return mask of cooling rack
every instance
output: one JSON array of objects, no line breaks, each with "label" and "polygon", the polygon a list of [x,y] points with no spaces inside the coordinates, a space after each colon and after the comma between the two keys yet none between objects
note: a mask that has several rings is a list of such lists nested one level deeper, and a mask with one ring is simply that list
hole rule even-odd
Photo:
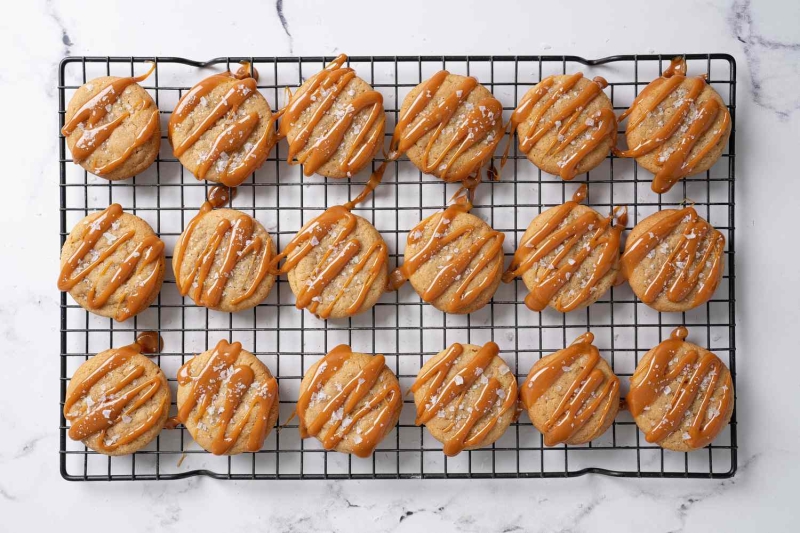
[{"label": "cooling rack", "polygon": [[[109,458],[66,438],[67,424],[61,412],[69,379],[81,363],[97,352],[130,343],[139,331],[156,330],[165,338],[165,349],[153,359],[165,370],[174,393],[177,368],[188,358],[215,345],[220,338],[239,341],[269,366],[278,378],[281,396],[280,423],[289,419],[304,371],[333,346],[346,342],[359,352],[382,353],[406,390],[424,361],[453,342],[498,342],[502,356],[522,380],[537,359],[564,347],[585,330],[592,330],[601,353],[622,379],[623,392],[639,358],[678,325],[688,325],[691,341],[710,348],[727,363],[735,379],[734,190],[736,65],[728,54],[686,54],[689,74],[704,74],[728,105],[734,123],[729,145],[719,162],[706,173],[683,180],[661,197],[650,190],[651,173],[640,172],[635,162],[610,156],[600,167],[567,182],[538,170],[513,148],[500,180],[479,185],[473,211],[506,235],[505,254],[508,259],[533,216],[567,200],[582,181],[589,184],[587,204],[605,213],[615,205],[627,205],[632,225],[655,211],[689,202],[727,238],[725,275],[712,301],[687,313],[659,313],[638,302],[627,285],[616,287],[589,308],[566,315],[549,310],[534,314],[523,305],[526,289],[520,280],[501,287],[490,304],[469,316],[447,316],[422,302],[409,286],[385,295],[371,311],[350,319],[324,322],[296,308],[286,279],[279,279],[267,300],[254,309],[233,315],[200,309],[179,296],[170,268],[156,304],[124,324],[89,314],[62,292],[60,308],[60,471],[67,480],[160,480],[202,475],[223,479],[462,478],[572,477],[592,473],[622,477],[723,478],[734,476],[737,463],[736,416],[710,447],[691,453],[669,452],[646,442],[625,410],[605,434],[588,445],[546,447],[525,414],[493,446],[446,459],[439,443],[413,422],[414,407],[406,406],[399,423],[368,460],[326,451],[313,439],[300,440],[295,421],[271,432],[260,452],[218,458],[198,448],[184,428],[165,430],[146,448],[130,456]],[[572,56],[413,56],[350,57],[349,64],[383,95],[387,114],[386,143],[396,122],[400,103],[412,87],[442,68],[476,77],[503,103],[505,120],[526,90],[547,75],[581,71],[590,76],[601,75],[609,81],[607,92],[618,112],[628,107],[643,86],[659,75],[673,54],[621,55],[593,60]],[[147,171],[129,180],[112,183],[86,173],[68,157],[64,137],[60,135],[60,244],[80,218],[113,202],[148,221],[172,251],[178,236],[200,206],[210,185],[182,169],[163,135],[160,157]],[[171,57],[67,57],[60,63],[58,125],[63,127],[66,104],[79,86],[96,76],[141,74],[148,60],[156,63],[155,73],[142,84],[155,97],[164,125],[181,95],[202,78],[243,61],[251,61],[260,74],[258,87],[276,110],[285,104],[284,88],[295,88],[333,58],[224,57],[201,62]],[[302,225],[329,206],[345,202],[359,193],[369,171],[345,181],[303,176],[300,167],[286,165],[286,143],[279,143],[265,164],[240,186],[231,206],[259,218],[282,249]],[[390,268],[401,258],[408,230],[424,217],[443,207],[456,187],[419,172],[406,158],[392,162],[374,196],[355,210],[380,230],[390,248]]]}]

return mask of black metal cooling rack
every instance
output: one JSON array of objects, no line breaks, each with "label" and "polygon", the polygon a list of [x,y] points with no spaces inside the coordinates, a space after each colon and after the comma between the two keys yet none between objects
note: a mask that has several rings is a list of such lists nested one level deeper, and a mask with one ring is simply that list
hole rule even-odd
[{"label": "black metal cooling rack", "polygon": [[[581,181],[589,184],[588,204],[603,212],[615,205],[627,205],[633,223],[656,210],[689,202],[727,237],[726,273],[711,302],[687,313],[657,313],[638,301],[626,285],[615,288],[588,309],[566,315],[549,310],[534,314],[523,305],[525,289],[520,280],[500,288],[491,304],[468,316],[446,316],[421,301],[409,287],[385,295],[371,311],[351,319],[323,322],[296,308],[286,279],[279,279],[269,298],[255,309],[233,315],[200,309],[178,295],[170,271],[155,305],[122,325],[87,313],[63,292],[61,296],[60,399],[60,471],[67,480],[158,480],[203,475],[221,479],[460,478],[569,477],[592,473],[621,477],[722,478],[734,476],[737,463],[736,416],[710,447],[693,453],[670,452],[645,442],[628,413],[623,411],[606,434],[587,445],[547,447],[524,414],[494,446],[446,459],[439,443],[413,424],[413,407],[405,407],[399,425],[367,460],[323,450],[315,440],[300,441],[295,423],[271,432],[261,452],[216,458],[194,444],[185,429],[165,430],[145,449],[130,456],[109,458],[66,438],[67,424],[61,412],[68,380],[81,363],[98,351],[132,342],[138,331],[157,330],[165,339],[165,351],[154,358],[174,384],[177,368],[189,357],[214,345],[221,337],[240,341],[267,364],[280,380],[282,423],[291,414],[304,370],[336,344],[346,342],[358,351],[383,354],[407,389],[424,360],[454,342],[499,342],[502,355],[522,380],[535,360],[565,346],[580,333],[590,328],[602,353],[620,377],[630,377],[641,355],[668,335],[673,326],[687,324],[691,339],[711,349],[727,362],[735,379],[734,165],[736,66],[728,54],[686,54],[690,74],[706,73],[709,81],[727,102],[734,123],[729,145],[721,160],[705,174],[686,179],[662,196],[650,192],[651,175],[629,160],[610,157],[598,168],[568,183],[539,171],[514,149],[500,181],[483,183],[478,189],[473,212],[507,235],[505,253],[509,257],[531,219],[542,210],[564,202]],[[661,73],[667,61],[678,54],[622,55],[593,60],[572,56],[445,56],[351,57],[349,63],[384,96],[389,138],[403,97],[414,86],[441,68],[476,77],[502,101],[506,119],[526,90],[546,75],[578,71],[606,77],[615,110],[625,110],[642,87]],[[209,184],[196,179],[179,165],[163,135],[160,157],[143,175],[115,184],[90,175],[71,162],[60,135],[60,243],[80,217],[115,202],[149,222],[171,250],[178,235],[203,201]],[[170,57],[68,57],[59,68],[59,129],[64,123],[65,107],[76,87],[97,76],[141,73],[146,61],[155,61],[157,69],[142,85],[152,93],[165,121],[180,96],[200,79],[240,61],[251,61],[260,73],[259,88],[276,109],[284,104],[284,87],[295,88],[333,57],[276,58],[262,57],[225,57],[202,62]],[[302,176],[301,168],[286,165],[286,145],[280,142],[263,167],[241,185],[232,206],[258,217],[283,248],[303,223],[328,206],[344,202],[357,194],[368,173],[344,181]],[[374,197],[356,210],[375,224],[390,246],[390,268],[401,258],[407,231],[423,217],[443,207],[456,187],[420,173],[406,158],[392,163]]]}]

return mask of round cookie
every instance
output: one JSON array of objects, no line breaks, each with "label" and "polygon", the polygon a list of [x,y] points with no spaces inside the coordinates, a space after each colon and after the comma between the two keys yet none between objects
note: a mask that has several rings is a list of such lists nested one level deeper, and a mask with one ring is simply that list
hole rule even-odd
[{"label": "round cookie", "polygon": [[709,351],[685,340],[688,334],[687,328],[679,327],[672,332],[671,337],[645,354],[630,379],[630,391],[625,399],[639,429],[644,432],[647,442],[654,443],[666,449],[686,452],[704,447],[714,440],[730,420],[734,406],[734,392],[730,371],[716,355]]},{"label": "round cookie", "polygon": [[456,203],[422,221],[410,231],[404,254],[404,264],[392,273],[392,287],[397,288],[408,279],[421,298],[443,312],[458,314],[468,314],[481,308],[491,300],[501,281],[504,255],[502,246],[505,234],[494,230],[480,218],[468,212],[463,204]]},{"label": "round cookie", "polygon": [[244,452],[256,452],[260,450],[267,436],[275,425],[279,415],[279,394],[277,382],[268,369],[257,357],[242,348],[239,342],[229,343],[222,339],[214,348],[192,358],[181,367],[178,373],[177,405],[178,409],[177,421],[183,423],[195,441],[204,449],[216,455],[234,455]]},{"label": "round cookie", "polygon": [[391,150],[395,158],[404,152],[415,166],[425,173],[433,175],[447,182],[461,181],[476,173],[490,160],[503,135],[502,105],[487,88],[479,84],[475,78],[457,75],[442,70],[412,89],[402,103],[399,120],[394,132]]},{"label": "round cookie", "polygon": [[304,82],[291,98],[280,123],[280,131],[289,143],[289,154],[287,158],[290,164],[302,163],[305,176],[316,174],[331,178],[344,178],[352,176],[368,165],[383,146],[385,119],[382,95],[355,74],[355,70],[344,66],[348,56],[342,54],[321,71]]},{"label": "round cookie", "polygon": [[511,117],[511,128],[517,130],[520,151],[539,168],[553,175],[558,175],[565,180],[571,180],[578,174],[585,173],[599,166],[612,150],[616,140],[617,120],[610,100],[602,90],[609,84],[602,77],[596,77],[592,80],[586,79],[581,72],[569,75],[556,75],[545,78],[525,94]]},{"label": "round cookie", "polygon": [[64,409],[64,416],[70,423],[68,434],[71,439],[81,441],[89,448],[105,455],[118,456],[133,453],[141,449],[155,439],[167,421],[170,406],[171,396],[167,380],[162,370],[142,353],[142,347],[135,343],[122,348],[106,350],[87,360],[76,370],[67,387]]},{"label": "round cookie", "polygon": [[109,317],[121,322],[143,311],[155,300],[161,288],[164,276],[165,260],[164,244],[145,221],[138,217],[124,212],[119,204],[113,204],[104,210],[90,214],[77,223],[68,236],[62,249],[58,285],[59,290],[68,291],[74,300],[85,309],[100,316]]},{"label": "round cookie", "polygon": [[175,155],[186,168],[198,178],[234,187],[238,186],[262,165],[277,140],[272,113],[268,101],[257,91],[257,73],[244,64],[236,73],[226,72],[214,75],[201,81],[181,98],[171,116],[169,123],[169,139]]},{"label": "round cookie", "polygon": [[142,172],[151,165],[158,155],[161,139],[159,110],[149,93],[137,83],[146,79],[155,67],[154,63],[148,73],[138,77],[118,77],[110,76],[95,78],[78,88],[68,104],[64,118],[65,124],[62,131],[74,161],[90,173],[112,181],[126,179]]},{"label": "round cookie", "polygon": [[426,362],[421,369],[411,390],[417,408],[416,425],[424,424],[433,437],[442,442],[445,455],[454,456],[465,450],[472,450],[488,446],[497,441],[516,418],[517,390],[516,377],[499,355],[499,347],[492,341],[482,347],[469,344],[455,343]]},{"label": "round cookie", "polygon": [[569,347],[544,357],[534,364],[520,390],[520,399],[535,427],[543,433],[545,446],[563,444],[576,445],[587,443],[603,434],[611,426],[619,409],[620,391],[619,380],[605,360],[601,358],[597,349],[593,344],[594,336],[587,332],[575,340]]},{"label": "round cookie", "polygon": [[244,213],[230,208],[212,209],[210,203],[206,202],[196,217],[189,223],[177,242],[172,261],[177,287],[181,295],[190,297],[196,305],[220,311],[232,313],[255,307],[267,297],[275,281],[275,276],[269,273],[269,262],[276,255],[272,239],[259,221]]},{"label": "round cookie", "polygon": [[621,261],[623,272],[636,296],[652,308],[664,312],[683,312],[701,305],[711,299],[723,275],[725,237],[706,221],[698,216],[694,208],[688,207],[680,210],[666,209],[650,215],[635,226],[628,237]]},{"label": "round cookie", "polygon": [[620,116],[620,121],[627,117],[626,136],[628,150],[617,152],[620,157],[635,157],[637,163],[655,175],[652,185],[653,192],[663,193],[669,190],[676,182],[685,177],[705,172],[720,158],[729,139],[732,126],[729,112],[723,99],[706,81],[705,76],[686,77],[686,61],[680,57],[673,60],[662,76],[652,82],[641,91],[630,108]]},{"label": "round cookie", "polygon": [[310,367],[306,372],[301,383],[296,410],[300,423],[301,438],[316,437],[326,449],[355,455],[362,458],[370,456],[378,445],[392,430],[398,422],[402,408],[402,395],[396,376],[385,364],[385,358],[381,355],[370,355],[354,352],[346,345],[340,345]]}]

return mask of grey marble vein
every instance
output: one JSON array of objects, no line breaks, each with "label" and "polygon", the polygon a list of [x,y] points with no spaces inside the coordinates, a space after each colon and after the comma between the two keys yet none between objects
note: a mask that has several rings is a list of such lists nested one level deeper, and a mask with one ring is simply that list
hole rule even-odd
[{"label": "grey marble vein", "polygon": [[289,50],[290,54],[293,54],[293,38],[291,34],[287,20],[283,12],[283,0],[276,0],[276,11],[284,31],[289,39]]}]

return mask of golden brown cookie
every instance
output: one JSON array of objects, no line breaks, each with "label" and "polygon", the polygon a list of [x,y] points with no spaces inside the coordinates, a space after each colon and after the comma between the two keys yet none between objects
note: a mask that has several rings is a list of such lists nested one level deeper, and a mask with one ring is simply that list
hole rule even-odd
[{"label": "golden brown cookie", "polygon": [[619,274],[620,236],[628,218],[624,208],[617,208],[612,216],[604,217],[592,208],[579,204],[586,198],[586,185],[582,184],[570,202],[546,210],[534,219],[523,235],[512,262],[503,277],[504,281],[509,282],[520,275],[530,292],[524,300],[530,310],[541,311],[548,305],[557,311],[566,312],[584,308],[598,300],[615,282]]},{"label": "golden brown cookie", "polygon": [[671,337],[646,353],[630,379],[630,391],[625,400],[639,429],[644,432],[647,442],[656,443],[663,448],[678,451],[691,451],[704,447],[714,440],[730,420],[734,406],[734,392],[730,371],[718,357],[707,350],[685,340],[689,333],[685,327],[679,327],[672,332]]},{"label": "golden brown cookie", "polygon": [[383,145],[385,118],[382,95],[361,78],[357,77],[353,69],[344,66],[348,56],[341,54],[323,70],[305,81],[291,98],[280,123],[280,133],[289,141],[289,153],[287,157],[290,164],[303,164],[303,172],[307,177],[315,173],[331,178],[343,178],[352,176],[368,165]]},{"label": "golden brown cookie", "polygon": [[553,446],[564,443],[574,445],[587,443],[603,434],[611,426],[619,409],[620,392],[619,379],[605,360],[601,358],[597,349],[593,344],[594,336],[588,332],[579,337],[568,347],[542,358],[534,364],[520,390],[520,399],[535,427],[543,433],[545,446]]},{"label": "golden brown cookie", "polygon": [[155,300],[161,288],[164,275],[165,261],[164,244],[145,221],[138,217],[124,212],[119,204],[113,204],[104,210],[90,214],[77,223],[68,236],[61,252],[61,268],[58,281],[59,290],[68,291],[74,300],[85,309],[100,316],[109,317],[121,322],[143,311]]},{"label": "golden brown cookie", "polygon": [[275,425],[279,414],[279,395],[277,382],[265,365],[251,353],[242,349],[241,343],[221,340],[215,347],[187,361],[179,370],[177,400],[178,412],[175,421],[183,423],[196,442],[204,449],[216,455],[234,455],[244,452],[256,452],[260,450],[267,436]]},{"label": "golden brown cookie", "polygon": [[385,364],[385,358],[381,355],[370,355],[354,352],[346,345],[339,345],[307,370],[302,380],[296,410],[300,423],[301,438],[316,437],[326,449],[353,454],[362,458],[370,456],[378,445],[392,430],[398,422],[402,408],[402,396],[396,376]]},{"label": "golden brown cookie", "polygon": [[257,72],[248,65],[243,65],[236,73],[226,72],[214,75],[201,81],[181,98],[171,116],[169,123],[169,139],[175,155],[186,168],[198,178],[234,187],[239,185],[262,165],[277,140],[273,117],[268,102],[257,90]]},{"label": "golden brown cookie", "polygon": [[637,163],[654,174],[652,190],[660,194],[669,190],[676,182],[685,177],[705,172],[721,157],[731,132],[731,120],[727,107],[718,93],[707,83],[705,75],[686,77],[686,62],[682,56],[673,60],[662,76],[647,85],[636,98],[631,107],[620,116],[620,121],[629,118],[626,128],[626,138],[629,149],[616,152],[619,157],[635,157]]},{"label": "golden brown cookie", "polygon": [[455,343],[426,362],[421,369],[411,390],[417,408],[416,425],[425,424],[431,435],[442,443],[445,455],[454,456],[465,450],[470,450],[489,446],[501,437],[516,416],[517,390],[516,378],[499,354],[499,346],[492,341],[482,347],[469,344]]},{"label": "golden brown cookie", "polygon": [[79,87],[68,104],[64,118],[65,122],[62,132],[75,162],[91,173],[112,181],[126,179],[142,172],[151,165],[158,155],[161,139],[159,110],[149,93],[138,84],[149,76],[156,67],[153,63],[148,73],[137,77],[121,77],[107,76],[94,79]]},{"label": "golden brown cookie", "polygon": [[617,122],[610,99],[602,91],[609,83],[599,75],[592,80],[585,79],[581,72],[569,75],[553,75],[544,79],[526,93],[513,113],[509,123],[511,131],[510,143],[514,130],[518,133],[519,149],[539,168],[565,180],[569,180],[598,166],[608,156],[616,141]]},{"label": "golden brown cookie", "polygon": [[699,306],[711,299],[723,275],[725,237],[705,220],[699,217],[694,208],[688,207],[680,210],[666,209],[650,215],[635,226],[628,237],[621,261],[623,272],[637,297],[652,308],[664,312],[682,312]]},{"label": "golden brown cookie", "polygon": [[[304,225],[284,250],[272,260],[271,271],[276,274],[287,274],[290,286],[297,299],[296,304],[297,309],[306,309],[322,319],[351,317],[372,308],[385,291],[388,277],[388,248],[380,234],[367,220],[350,212],[349,206],[334,206]],[[285,259],[284,264],[279,267],[280,262]]]},{"label": "golden brown cookie", "polygon": [[403,101],[391,145],[392,159],[403,153],[424,173],[431,174],[447,182],[462,181],[471,175],[476,175],[484,165],[488,164],[503,135],[502,105],[492,94],[474,78],[461,76],[442,70],[412,89]]},{"label": "golden brown cookie", "polygon": [[109,349],[94,356],[80,366],[71,379],[67,387],[64,409],[64,416],[70,423],[68,434],[71,439],[81,441],[89,448],[105,455],[117,456],[133,453],[141,449],[157,437],[168,418],[171,396],[166,377],[160,368],[143,354],[143,347],[136,343],[117,349]]}]

